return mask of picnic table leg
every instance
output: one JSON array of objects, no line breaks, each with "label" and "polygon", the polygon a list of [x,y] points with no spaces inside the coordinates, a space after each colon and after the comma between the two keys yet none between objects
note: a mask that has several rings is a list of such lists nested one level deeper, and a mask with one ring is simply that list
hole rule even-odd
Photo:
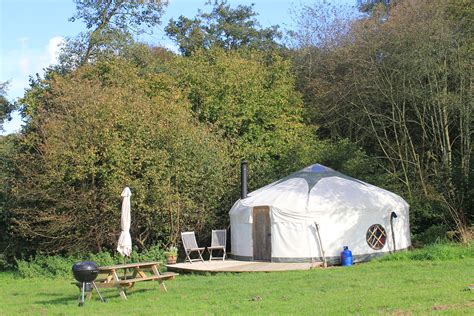
[{"label": "picnic table leg", "polygon": [[167,291],[164,281],[160,280],[159,283],[160,287],[162,288],[164,292],[168,292]]},{"label": "picnic table leg", "polygon": [[112,272],[111,272],[107,275],[105,283],[110,283],[113,279],[114,281],[114,276]]},{"label": "picnic table leg", "polygon": [[137,269],[137,274],[142,278],[146,278],[147,276],[141,269]]},{"label": "picnic table leg", "polygon": [[120,295],[122,299],[127,300],[127,298],[124,290],[122,286],[120,285],[117,286],[117,287],[119,294]]},{"label": "picnic table leg", "polygon": [[153,265],[151,268],[153,273],[155,276],[159,276],[160,274],[158,270],[156,265]]},{"label": "picnic table leg", "polygon": [[[153,265],[151,268],[153,272],[153,273],[155,276],[159,276],[160,274],[156,265]],[[165,287],[164,281],[160,280],[159,279],[159,284],[161,288],[162,288],[164,292],[167,292],[166,285]]]},{"label": "picnic table leg", "polygon": [[[138,275],[142,278],[148,277],[147,276],[139,267],[135,267],[132,275],[132,279],[135,279],[137,276]],[[128,284],[128,289],[132,289],[134,286],[135,282]]]},{"label": "picnic table leg", "polygon": [[[127,298],[125,292],[123,288],[119,283],[117,286],[117,287],[119,294],[122,298],[122,299],[127,300]],[[112,271],[114,279],[116,282],[120,282],[120,280],[115,270]]]}]

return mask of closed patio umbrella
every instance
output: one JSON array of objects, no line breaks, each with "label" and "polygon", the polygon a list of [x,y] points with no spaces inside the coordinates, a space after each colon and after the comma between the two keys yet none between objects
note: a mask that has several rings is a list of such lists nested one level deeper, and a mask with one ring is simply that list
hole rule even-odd
[{"label": "closed patio umbrella", "polygon": [[122,199],[121,218],[121,233],[118,242],[117,251],[121,253],[122,256],[130,256],[132,249],[132,244],[130,232],[129,233],[131,220],[130,209],[130,200],[131,192],[129,188],[125,187],[121,194]]}]

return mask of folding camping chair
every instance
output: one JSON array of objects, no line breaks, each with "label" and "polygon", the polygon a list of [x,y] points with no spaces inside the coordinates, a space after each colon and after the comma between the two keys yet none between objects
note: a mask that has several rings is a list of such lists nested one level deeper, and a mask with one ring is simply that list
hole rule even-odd
[{"label": "folding camping chair", "polygon": [[[220,259],[225,260],[226,254],[226,231],[225,229],[223,230],[212,230],[211,246],[207,247],[209,254],[209,260],[210,262],[213,258],[216,259]],[[213,255],[212,254],[214,250],[221,250],[223,253],[222,257],[213,257]]]},{"label": "folding camping chair", "polygon": [[[192,230],[192,232],[182,232],[181,235],[182,240],[184,249],[186,254],[187,260],[191,263],[194,261],[200,261],[204,262],[202,255],[205,249],[205,247],[198,247],[196,240],[195,234]],[[194,252],[198,252],[199,258],[193,259],[191,259],[190,254]]]}]

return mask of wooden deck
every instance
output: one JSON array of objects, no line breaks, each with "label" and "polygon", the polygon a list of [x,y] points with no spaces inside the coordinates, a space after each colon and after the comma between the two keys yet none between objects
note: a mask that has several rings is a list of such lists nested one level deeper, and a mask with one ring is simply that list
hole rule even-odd
[{"label": "wooden deck", "polygon": [[311,263],[283,263],[239,261],[228,259],[224,261],[220,260],[188,263],[190,262],[167,265],[168,271],[171,271],[185,273],[203,273],[208,272],[212,273],[227,272],[266,272],[281,271],[304,270],[309,270],[311,267]]}]

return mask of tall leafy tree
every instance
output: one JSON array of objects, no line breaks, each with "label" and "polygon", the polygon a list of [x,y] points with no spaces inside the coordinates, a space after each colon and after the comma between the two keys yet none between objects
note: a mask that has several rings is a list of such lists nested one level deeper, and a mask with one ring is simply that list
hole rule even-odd
[{"label": "tall leafy tree", "polygon": [[[300,87],[305,94],[306,105],[313,110],[315,123],[322,126],[320,131],[334,138],[347,137],[364,146],[365,150],[378,158],[381,166],[402,184],[405,195],[416,205],[421,200],[430,207],[429,216],[425,216],[426,208],[413,208],[415,232],[420,232],[435,223],[446,224],[458,232],[461,239],[468,240],[468,228],[473,220],[471,211],[473,171],[472,148],[472,72],[469,52],[472,45],[472,1],[441,1],[407,0],[392,3],[389,16],[382,10],[375,10],[370,14],[352,22],[347,32],[333,32],[339,35],[334,38],[323,34],[317,38],[331,38],[330,42],[302,42],[297,57]],[[322,29],[303,29],[301,33],[311,35]]]},{"label": "tall leafy tree", "polygon": [[199,11],[196,17],[192,18],[181,16],[176,20],[171,19],[165,30],[168,36],[178,44],[180,52],[188,56],[197,50],[203,48],[209,48],[213,46],[217,46],[226,50],[234,49],[244,47],[249,47],[262,50],[267,50],[279,47],[278,41],[281,37],[281,33],[278,29],[278,26],[273,26],[266,28],[261,28],[256,18],[257,14],[253,9],[253,3],[251,6],[239,5],[234,9],[225,1],[215,1],[211,13],[206,13]]},{"label": "tall leafy tree", "polygon": [[69,53],[63,56],[69,63],[84,64],[95,58],[98,54],[106,52],[114,53],[118,49],[123,47],[132,40],[132,35],[141,33],[159,24],[164,8],[167,4],[167,0],[134,1],[122,0],[74,0],[76,4],[76,14],[70,18],[70,21],[82,20],[85,24],[88,31],[79,35],[76,39],[70,40],[66,48]]},{"label": "tall leafy tree", "polygon": [[313,129],[304,124],[304,110],[300,94],[295,91],[295,79],[291,72],[291,63],[276,54],[269,56],[267,52],[259,52],[251,50],[227,51],[220,48],[196,51],[192,56],[176,59],[173,72],[181,87],[187,91],[193,112],[200,121],[213,127],[214,131],[232,143],[232,157],[236,164],[242,159],[248,159],[254,174],[250,183],[254,188],[268,183],[286,173],[312,161],[310,152],[314,147]]}]

